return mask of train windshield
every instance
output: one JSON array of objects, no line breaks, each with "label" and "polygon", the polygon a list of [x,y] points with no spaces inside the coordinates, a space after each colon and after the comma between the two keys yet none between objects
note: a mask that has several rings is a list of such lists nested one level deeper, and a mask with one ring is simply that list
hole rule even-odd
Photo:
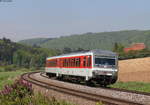
[{"label": "train windshield", "polygon": [[95,58],[95,66],[108,66],[106,65],[111,66],[115,66],[115,59],[105,58]]}]

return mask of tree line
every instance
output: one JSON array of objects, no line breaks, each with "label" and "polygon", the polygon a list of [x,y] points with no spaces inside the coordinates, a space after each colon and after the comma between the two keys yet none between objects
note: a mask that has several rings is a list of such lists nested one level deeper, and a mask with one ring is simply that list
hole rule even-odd
[{"label": "tree line", "polygon": [[[125,46],[123,44],[119,43],[116,42],[113,47],[112,51],[117,53],[119,57],[119,60],[131,59],[136,58],[150,57],[150,49],[148,47],[142,50],[137,51],[133,51],[125,52],[124,51]],[[68,47],[65,47],[61,50],[58,51],[62,53],[60,54],[72,53],[74,52],[87,51],[91,49],[86,50],[88,49],[80,48],[80,47],[76,49],[73,49],[72,47],[72,49]]]},{"label": "tree line", "polygon": [[134,51],[130,51],[126,53],[125,51],[124,53],[124,50],[125,46],[120,43],[115,43],[113,48],[113,52],[114,52],[118,53],[120,61],[121,60],[130,59],[137,58],[150,57],[150,49],[148,48],[142,49],[144,50]]},{"label": "tree line", "polygon": [[24,67],[28,68],[33,67],[44,67],[45,65],[45,63],[46,57],[51,56],[53,56],[59,54],[59,51],[55,50],[52,50],[44,48],[38,47],[39,46],[33,47],[24,45],[13,42],[9,39],[5,38],[1,39],[0,40],[0,66],[10,65],[14,65],[18,67]]}]

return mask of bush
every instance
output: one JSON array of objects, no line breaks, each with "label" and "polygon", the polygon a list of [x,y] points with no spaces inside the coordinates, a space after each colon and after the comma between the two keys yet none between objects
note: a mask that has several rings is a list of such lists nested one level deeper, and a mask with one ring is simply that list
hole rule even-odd
[{"label": "bush", "polygon": [[27,96],[29,96],[33,93],[32,86],[31,84],[25,81],[19,80],[14,83],[15,84],[9,85],[5,85],[3,90],[1,91],[0,92],[0,105],[23,105],[25,104],[21,104],[23,99]]},{"label": "bush", "polygon": [[48,97],[41,94],[40,93],[34,94],[33,93],[32,85],[31,84],[27,82],[22,80],[20,80],[16,81],[13,85],[7,85],[3,87],[5,88],[1,91],[0,92],[0,105],[73,105],[64,101],[59,101],[54,98],[55,97],[51,98],[48,98]]}]

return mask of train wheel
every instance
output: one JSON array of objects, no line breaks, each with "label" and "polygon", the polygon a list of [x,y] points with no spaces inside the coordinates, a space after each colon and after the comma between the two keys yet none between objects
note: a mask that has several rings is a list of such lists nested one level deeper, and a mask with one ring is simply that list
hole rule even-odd
[{"label": "train wheel", "polygon": [[102,87],[107,87],[108,84],[104,83],[99,85]]},{"label": "train wheel", "polygon": [[86,85],[89,86],[93,87],[97,84],[92,80],[88,80],[90,81],[86,81]]}]

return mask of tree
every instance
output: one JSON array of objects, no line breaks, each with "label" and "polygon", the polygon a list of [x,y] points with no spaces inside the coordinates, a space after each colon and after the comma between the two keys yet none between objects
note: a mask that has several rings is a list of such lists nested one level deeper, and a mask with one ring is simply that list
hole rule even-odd
[{"label": "tree", "polygon": [[113,49],[114,52],[121,53],[123,52],[124,46],[120,43],[115,42]]},{"label": "tree", "polygon": [[63,50],[63,54],[70,53],[72,52],[72,49],[67,47],[66,46]]}]

